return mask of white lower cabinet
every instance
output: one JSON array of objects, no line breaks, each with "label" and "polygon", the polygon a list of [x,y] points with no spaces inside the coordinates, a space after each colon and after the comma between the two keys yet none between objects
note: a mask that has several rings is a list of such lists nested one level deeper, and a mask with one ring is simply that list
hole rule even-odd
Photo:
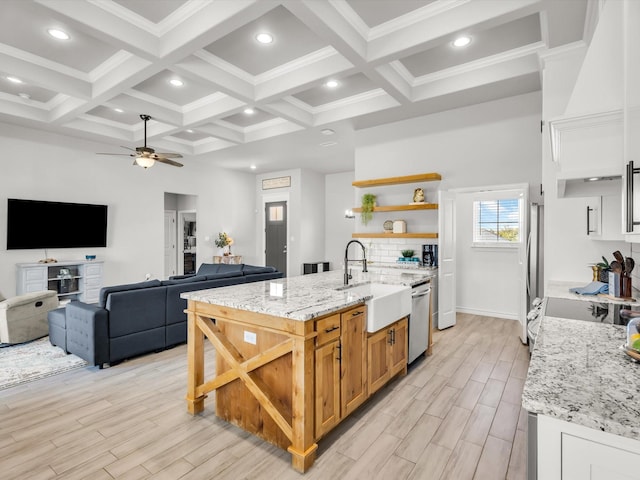
[{"label": "white lower cabinet", "polygon": [[640,441],[634,440],[541,415],[537,416],[537,467],[539,480],[638,480],[640,476]]},{"label": "white lower cabinet", "polygon": [[103,261],[70,261],[52,263],[22,263],[17,265],[17,283],[16,290],[18,295],[26,293],[48,290],[57,291],[60,301],[69,300],[78,300],[88,303],[98,303],[99,293],[103,285]]}]

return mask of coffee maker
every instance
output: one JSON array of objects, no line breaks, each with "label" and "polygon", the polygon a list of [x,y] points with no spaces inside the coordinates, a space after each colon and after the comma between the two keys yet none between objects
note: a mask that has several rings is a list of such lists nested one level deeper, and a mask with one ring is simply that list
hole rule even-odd
[{"label": "coffee maker", "polygon": [[428,267],[438,267],[438,245],[426,244],[428,245],[422,245],[422,265]]}]

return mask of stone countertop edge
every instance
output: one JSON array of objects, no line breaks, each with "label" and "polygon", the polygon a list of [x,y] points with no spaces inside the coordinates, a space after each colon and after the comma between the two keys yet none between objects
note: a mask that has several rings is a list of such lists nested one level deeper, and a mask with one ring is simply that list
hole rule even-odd
[{"label": "stone countertop edge", "polygon": [[618,348],[626,342],[626,328],[619,326],[552,317],[543,317],[530,362],[522,396],[522,405],[525,410],[640,441],[640,365]]},{"label": "stone countertop edge", "polygon": [[[242,310],[301,321],[311,320],[353,306],[363,303],[370,298],[370,295],[352,291],[349,287],[343,285],[343,271],[331,271],[307,275],[248,283],[216,288],[182,293],[181,298]],[[350,287],[370,283],[384,283],[412,287],[430,280],[431,275],[418,273],[391,273],[386,272],[354,272]]]},{"label": "stone countertop edge", "polygon": [[546,297],[565,298],[586,301],[592,301],[606,303],[624,304],[635,305],[640,305],[640,298],[638,295],[640,292],[634,286],[633,291],[633,301],[611,298],[598,295],[584,295],[573,293],[568,290],[571,288],[587,286],[591,281],[577,281],[573,282],[569,281],[549,281],[547,284],[544,292]]}]

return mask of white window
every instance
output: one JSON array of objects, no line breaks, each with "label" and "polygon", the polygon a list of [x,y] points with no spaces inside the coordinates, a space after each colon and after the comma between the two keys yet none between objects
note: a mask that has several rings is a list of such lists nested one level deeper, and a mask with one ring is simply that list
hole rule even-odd
[{"label": "white window", "polygon": [[485,198],[473,201],[473,246],[484,246],[517,247],[522,241],[522,202],[518,195],[513,195],[514,191],[509,193],[514,196],[503,195],[507,192],[496,192],[495,198]]}]

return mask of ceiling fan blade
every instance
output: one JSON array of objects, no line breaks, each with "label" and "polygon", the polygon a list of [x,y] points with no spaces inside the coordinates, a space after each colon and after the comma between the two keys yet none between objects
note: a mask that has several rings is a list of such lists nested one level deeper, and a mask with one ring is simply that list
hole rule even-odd
[{"label": "ceiling fan blade", "polygon": [[183,156],[181,154],[177,153],[170,153],[156,152],[155,155],[166,158],[183,158]]},{"label": "ceiling fan blade", "polygon": [[123,156],[133,156],[127,153],[95,153],[98,155],[106,155]]},{"label": "ceiling fan blade", "polygon": [[128,150],[133,151],[135,152],[136,150],[132,148],[125,146],[120,146],[120,147]]},{"label": "ceiling fan blade", "polygon": [[184,165],[183,164],[166,158],[160,157],[156,158],[153,159],[155,160],[162,163],[178,167],[182,167]]}]

